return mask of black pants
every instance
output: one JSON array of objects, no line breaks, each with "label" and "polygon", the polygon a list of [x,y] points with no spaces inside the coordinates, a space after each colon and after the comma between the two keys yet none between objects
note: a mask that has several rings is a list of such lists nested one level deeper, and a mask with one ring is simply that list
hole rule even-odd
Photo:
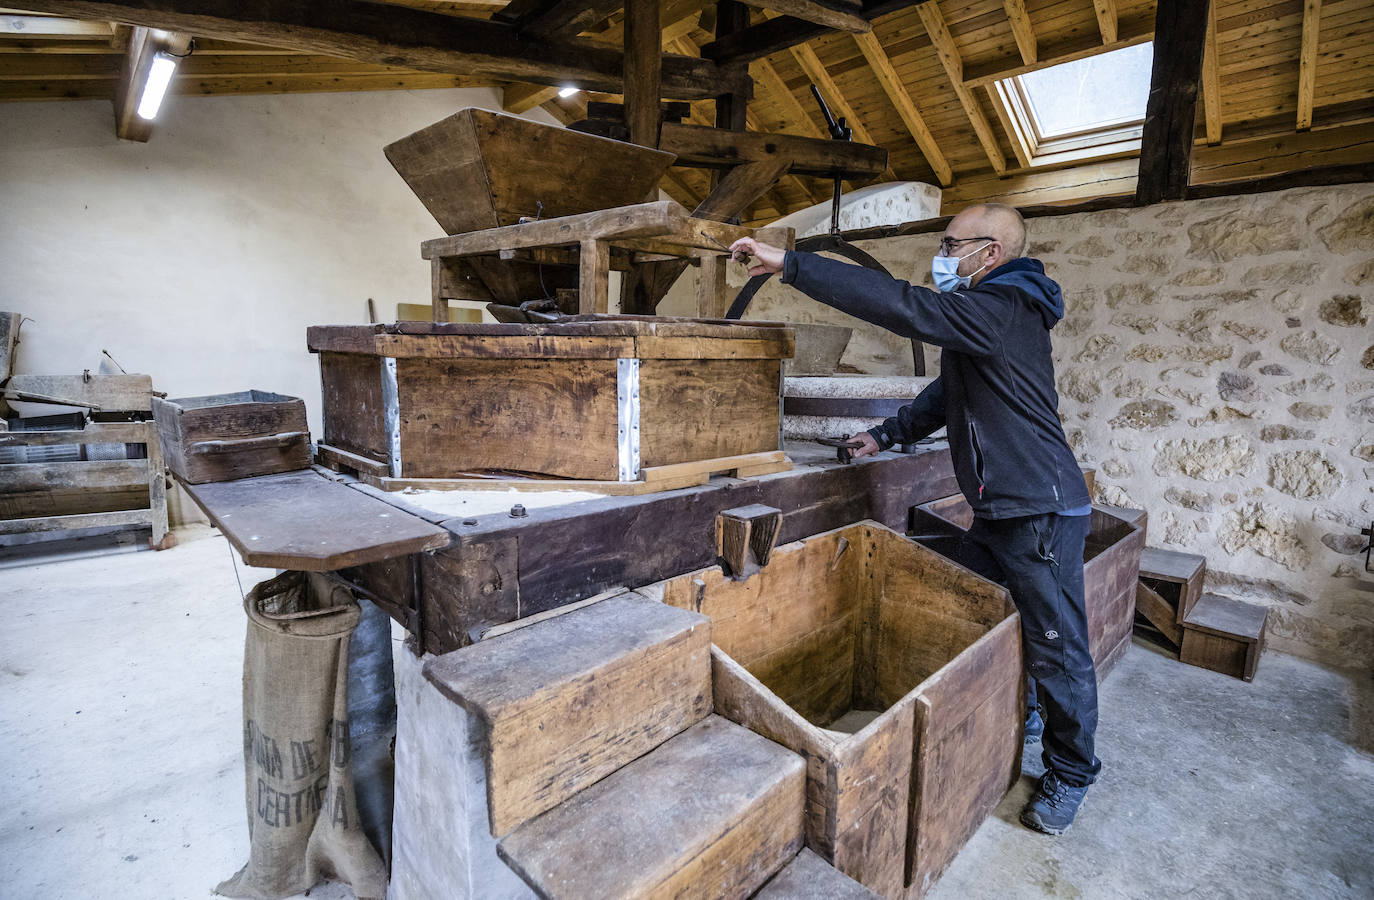
[{"label": "black pants", "polygon": [[1030,679],[1029,703],[1041,706],[1045,718],[1042,761],[1066,783],[1077,787],[1092,784],[1102,765],[1094,754],[1094,738],[1098,720],[1096,677],[1090,650],[1084,599],[1083,563],[1085,539],[1091,517],[1045,514],[998,520],[977,518],[959,545],[959,562],[974,572],[1007,587],[1021,617],[1024,654]]}]

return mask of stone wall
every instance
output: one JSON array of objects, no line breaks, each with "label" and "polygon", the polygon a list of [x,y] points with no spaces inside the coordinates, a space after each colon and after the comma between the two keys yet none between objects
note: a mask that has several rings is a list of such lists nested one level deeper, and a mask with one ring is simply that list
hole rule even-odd
[{"label": "stone wall", "polygon": [[[1359,531],[1374,519],[1374,246],[1374,184],[1316,188],[1031,220],[1031,250],[1065,288],[1067,316],[1054,332],[1055,362],[1065,430],[1081,461],[1097,468],[1098,501],[1148,509],[1151,545],[1204,554],[1208,559],[1208,589],[1270,605],[1270,645],[1337,665],[1366,665],[1374,660],[1374,576],[1364,574]],[[845,361],[873,373],[907,373],[901,342],[864,325]],[[921,235],[863,244],[902,277],[925,275],[938,235]],[[751,315],[854,323],[779,285],[771,288]]]}]

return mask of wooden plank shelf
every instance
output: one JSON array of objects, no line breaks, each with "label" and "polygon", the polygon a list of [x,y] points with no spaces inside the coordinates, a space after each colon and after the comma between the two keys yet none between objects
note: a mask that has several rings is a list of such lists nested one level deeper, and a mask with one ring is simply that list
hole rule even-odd
[{"label": "wooden plank shelf", "polygon": [[450,542],[447,531],[343,484],[335,483],[311,469],[225,481],[182,486],[237,550],[247,565],[306,571],[329,571],[445,547]]}]

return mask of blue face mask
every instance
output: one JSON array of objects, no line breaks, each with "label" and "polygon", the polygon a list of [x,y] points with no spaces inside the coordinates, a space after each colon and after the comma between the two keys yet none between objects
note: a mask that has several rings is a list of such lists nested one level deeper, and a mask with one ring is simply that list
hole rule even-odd
[{"label": "blue face mask", "polygon": [[[970,286],[972,275],[960,276],[957,271],[958,267],[962,260],[979,252],[991,244],[987,244],[961,257],[935,256],[932,260],[932,274],[935,285],[941,291],[947,292]],[[981,266],[973,275],[987,266]]]}]

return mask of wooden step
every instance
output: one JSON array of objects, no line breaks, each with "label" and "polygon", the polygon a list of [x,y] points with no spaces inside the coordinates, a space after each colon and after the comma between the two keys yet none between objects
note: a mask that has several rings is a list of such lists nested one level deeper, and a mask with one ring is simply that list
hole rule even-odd
[{"label": "wooden step", "polygon": [[1268,607],[1208,592],[1201,597],[1183,623],[1183,638],[1180,650],[1180,661],[1251,681],[1262,653],[1267,622]]},{"label": "wooden step", "polygon": [[833,867],[810,849],[803,849],[797,856],[774,876],[755,896],[755,900],[870,900],[879,896]]},{"label": "wooden step", "polygon": [[1181,625],[1202,594],[1207,559],[1203,556],[1158,548],[1146,547],[1142,553],[1139,574],[1140,579],[1153,589],[1175,609],[1175,622]]},{"label": "wooden step", "polygon": [[629,592],[440,656],[426,665],[425,676],[445,694],[479,717],[485,728],[488,805],[492,835],[498,837],[588,787],[711,713],[709,618],[669,607]]},{"label": "wooden step", "polygon": [[564,900],[611,900],[619,898],[748,898],[802,848],[805,766],[801,756],[718,716],[713,715],[557,807],[519,827],[500,842],[497,851],[540,897]]}]

